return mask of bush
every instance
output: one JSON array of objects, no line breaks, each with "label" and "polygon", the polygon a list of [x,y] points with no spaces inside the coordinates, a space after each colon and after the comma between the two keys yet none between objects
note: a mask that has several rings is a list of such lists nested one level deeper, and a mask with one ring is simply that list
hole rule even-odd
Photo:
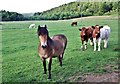
[{"label": "bush", "polygon": [[99,10],[97,14],[99,15],[103,15],[104,13],[100,11]]}]

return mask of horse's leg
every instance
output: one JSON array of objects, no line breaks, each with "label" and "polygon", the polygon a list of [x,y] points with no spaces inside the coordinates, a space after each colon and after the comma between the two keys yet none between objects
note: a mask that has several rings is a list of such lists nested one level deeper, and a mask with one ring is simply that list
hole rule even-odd
[{"label": "horse's leg", "polygon": [[59,60],[61,68],[62,66],[62,62],[63,52],[60,56],[59,54]]},{"label": "horse's leg", "polygon": [[88,38],[87,40],[86,38],[85,49],[87,49]]},{"label": "horse's leg", "polygon": [[93,38],[94,46],[94,51],[96,51],[96,38]]},{"label": "horse's leg", "polygon": [[46,61],[47,60],[43,59],[43,63],[44,69],[44,73],[45,75],[47,71],[46,66]]},{"label": "horse's leg", "polygon": [[101,42],[101,38],[99,38],[98,41],[98,51],[100,51],[100,48],[101,44],[100,46]]},{"label": "horse's leg", "polygon": [[82,39],[82,44],[81,48],[83,51],[84,45],[84,41]]},{"label": "horse's leg", "polygon": [[63,52],[61,57],[63,60],[64,50]]},{"label": "horse's leg", "polygon": [[73,24],[70,25],[73,26]]},{"label": "horse's leg", "polygon": [[108,39],[105,39],[104,42],[104,48],[107,48]]},{"label": "horse's leg", "polygon": [[51,66],[52,62],[52,58],[53,57],[49,58],[48,63],[48,79],[51,79]]},{"label": "horse's leg", "polygon": [[46,68],[46,59],[45,59],[42,57],[39,58],[42,60],[44,69],[44,73],[45,75],[47,71]]},{"label": "horse's leg", "polygon": [[93,46],[93,40],[94,39],[90,38],[90,45]]}]

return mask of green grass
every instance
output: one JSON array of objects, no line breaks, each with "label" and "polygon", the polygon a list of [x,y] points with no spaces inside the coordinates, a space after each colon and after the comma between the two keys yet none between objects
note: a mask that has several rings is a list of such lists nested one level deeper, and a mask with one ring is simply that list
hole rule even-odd
[{"label": "green grass", "polygon": [[[2,81],[2,31],[0,30],[0,80],[0,84]],[[1,30],[2,29],[2,25],[0,25],[0,28]]]},{"label": "green grass", "polygon": [[[118,20],[114,19],[86,19],[81,22],[82,21],[78,20],[78,26],[74,27],[71,27],[70,24],[73,20],[61,21],[32,21],[12,22],[3,22],[2,39],[2,60],[3,58],[2,67],[2,81],[5,82],[35,82],[33,81],[40,82],[49,82],[49,80],[46,79],[48,75],[44,75],[43,72],[43,68],[42,63],[38,55],[37,50],[38,43],[39,41],[36,33],[36,29],[28,29],[29,25],[32,23],[39,25],[47,24],[48,25],[49,35],[51,36],[55,34],[61,33],[66,35],[68,40],[68,44],[64,54],[63,67],[60,67],[58,62],[56,58],[53,58],[52,67],[52,80],[51,78],[50,82],[63,82],[75,81],[70,79],[71,76],[75,76],[79,74],[94,73],[107,73],[117,69],[116,65],[118,64],[118,51],[114,51],[115,48],[118,48]],[[88,46],[87,50],[83,51],[80,50],[81,44],[79,33],[78,29],[82,27],[83,26],[88,26],[97,25],[95,24],[105,25],[103,24],[108,24],[111,28],[111,33],[110,38],[108,43],[108,47],[107,49],[103,49],[103,42],[102,45],[102,49],[99,53],[98,51],[94,52],[92,47],[88,44]],[[108,65],[112,66],[111,67],[110,71],[106,71],[104,67]]]}]

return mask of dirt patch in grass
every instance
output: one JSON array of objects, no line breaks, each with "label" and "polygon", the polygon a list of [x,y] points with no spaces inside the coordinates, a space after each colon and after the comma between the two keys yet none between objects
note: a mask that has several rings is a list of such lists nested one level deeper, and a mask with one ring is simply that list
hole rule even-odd
[{"label": "dirt patch in grass", "polygon": [[81,78],[83,79],[78,81],[80,82],[118,82],[119,78],[118,77],[118,71],[115,71],[111,73],[99,74],[91,74],[85,75]]},{"label": "dirt patch in grass", "polygon": [[116,48],[112,49],[115,51],[120,51],[120,47]]},{"label": "dirt patch in grass", "polygon": [[120,74],[119,76],[120,72],[119,70],[117,70],[110,73],[100,74],[93,73],[91,74],[92,73],[82,75],[78,74],[80,75],[76,74],[76,76],[71,76],[69,79],[68,77],[68,81],[74,82],[72,81],[77,82],[119,82],[120,81],[119,78]]}]

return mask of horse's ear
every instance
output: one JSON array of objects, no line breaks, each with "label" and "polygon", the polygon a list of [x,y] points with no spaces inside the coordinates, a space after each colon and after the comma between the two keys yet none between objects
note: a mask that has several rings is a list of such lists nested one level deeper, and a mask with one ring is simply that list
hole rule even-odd
[{"label": "horse's ear", "polygon": [[100,28],[103,28],[103,26],[100,26]]},{"label": "horse's ear", "polygon": [[78,30],[81,31],[81,29]]},{"label": "horse's ear", "polygon": [[38,29],[39,30],[41,28],[39,24]]},{"label": "horse's ear", "polygon": [[96,28],[94,26],[90,26],[94,29]]},{"label": "horse's ear", "polygon": [[45,23],[45,28],[47,28],[47,25]]},{"label": "horse's ear", "polygon": [[38,25],[38,29],[39,28],[42,26]]},{"label": "horse's ear", "polygon": [[86,28],[86,32],[87,31],[90,29]]}]

